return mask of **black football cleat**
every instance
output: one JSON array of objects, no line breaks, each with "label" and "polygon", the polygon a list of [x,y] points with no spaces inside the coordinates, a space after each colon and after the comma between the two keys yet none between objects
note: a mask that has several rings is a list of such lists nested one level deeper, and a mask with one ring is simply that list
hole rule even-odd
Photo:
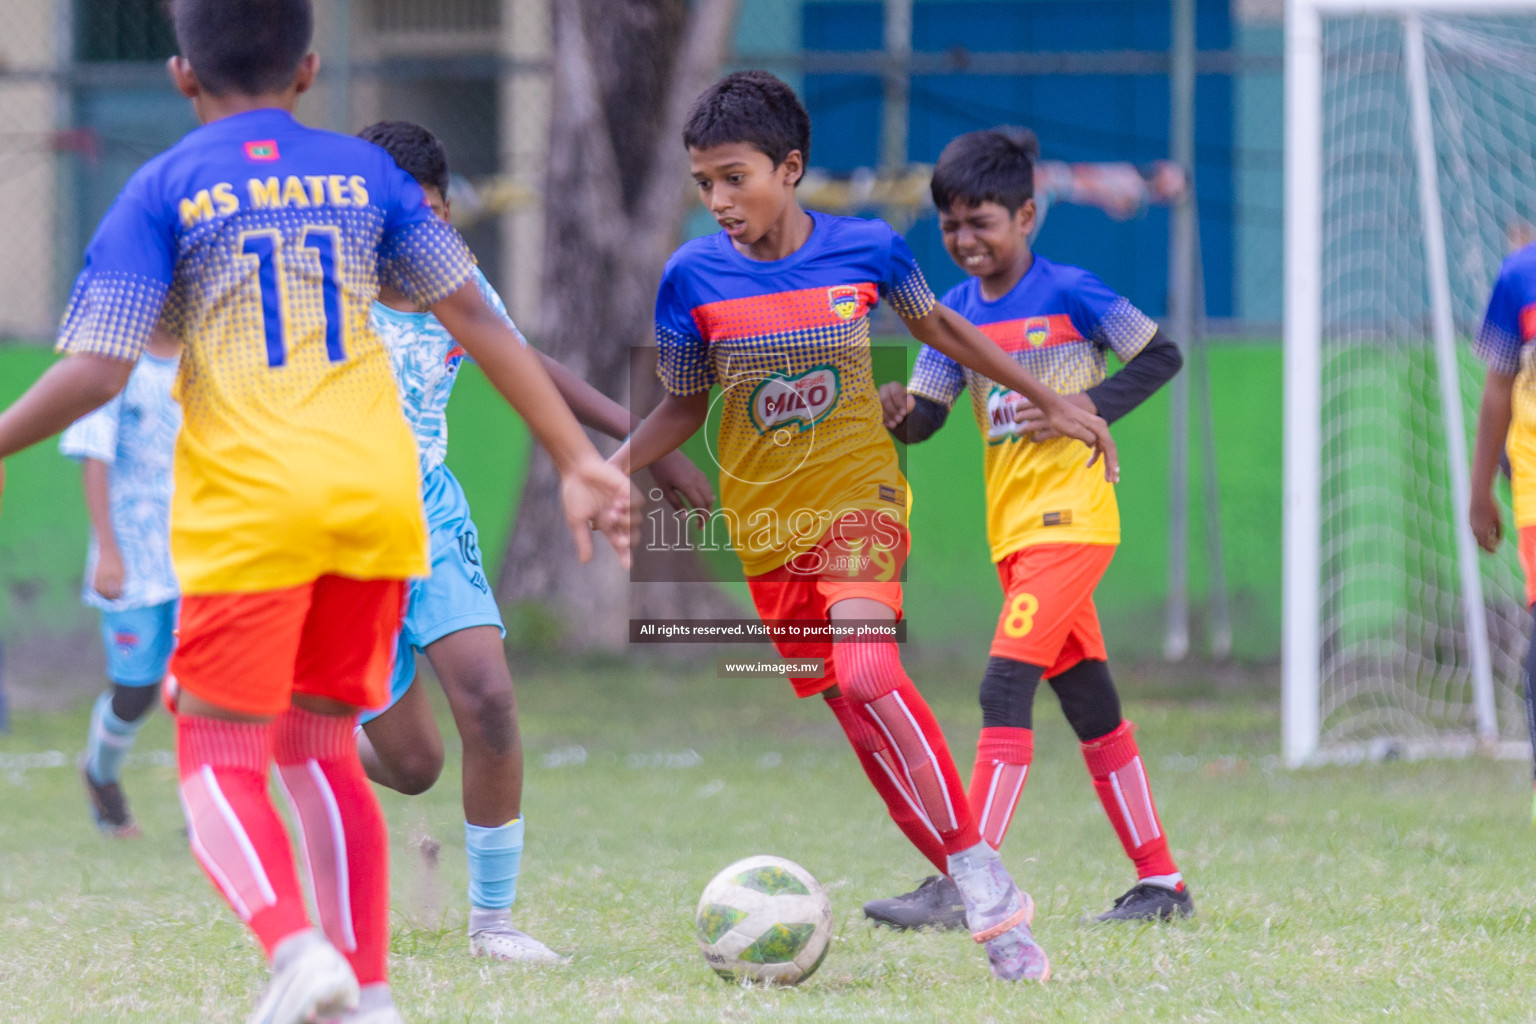
[{"label": "black football cleat", "polygon": [[141,830],[129,811],[125,795],[117,782],[99,783],[92,779],[87,769],[82,764],[81,773],[88,795],[93,819],[97,827],[103,834],[116,838],[136,838],[141,834]]},{"label": "black football cleat", "polygon": [[1093,919],[1100,922],[1128,920],[1133,921],[1146,921],[1169,920],[1179,917],[1191,917],[1195,914],[1192,897],[1187,887],[1177,891],[1156,884],[1139,883],[1117,899],[1110,910]]},{"label": "black football cleat", "polygon": [[912,891],[895,897],[868,901],[864,905],[865,916],[875,923],[900,930],[931,928],[942,930],[967,930],[964,902],[956,885],[948,876],[930,875]]}]

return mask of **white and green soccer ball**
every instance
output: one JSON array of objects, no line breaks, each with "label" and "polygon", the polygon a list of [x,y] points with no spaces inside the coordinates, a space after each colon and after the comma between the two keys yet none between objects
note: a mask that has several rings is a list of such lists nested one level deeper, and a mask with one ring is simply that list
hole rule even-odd
[{"label": "white and green soccer ball", "polygon": [[816,971],[827,953],[832,933],[831,903],[825,890],[803,867],[783,858],[761,854],[731,864],[714,877],[703,891],[696,913],[697,938],[709,966],[725,980],[794,986]]}]

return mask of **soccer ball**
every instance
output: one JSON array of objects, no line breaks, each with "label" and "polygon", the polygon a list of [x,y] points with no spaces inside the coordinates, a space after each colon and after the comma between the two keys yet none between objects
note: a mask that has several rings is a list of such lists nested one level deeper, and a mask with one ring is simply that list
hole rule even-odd
[{"label": "soccer ball", "polygon": [[832,931],[831,903],[825,890],[802,866],[782,858],[760,854],[734,863],[717,874],[704,889],[696,913],[696,934],[707,963],[726,981],[749,981],[779,985],[795,985],[815,972],[827,953]]}]

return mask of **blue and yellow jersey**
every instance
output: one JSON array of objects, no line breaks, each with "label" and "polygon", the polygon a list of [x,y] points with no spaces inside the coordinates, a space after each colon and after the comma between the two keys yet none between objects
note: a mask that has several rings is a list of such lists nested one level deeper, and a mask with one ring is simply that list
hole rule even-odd
[{"label": "blue and yellow jersey", "polygon": [[746,574],[763,574],[813,546],[832,522],[851,512],[885,512],[904,524],[909,498],[893,444],[885,430],[871,366],[869,314],[883,296],[904,319],[921,318],[936,302],[905,242],[883,221],[812,214],[813,232],[801,248],[781,261],[755,261],[739,254],[723,232],[686,243],[668,261],[658,293],[656,317],[661,379],[668,392],[685,397],[721,387],[709,418],[720,425],[713,453],[721,469],[721,503]]},{"label": "blue and yellow jersey", "polygon": [[[1062,438],[1036,443],[1017,431],[1013,408],[1020,399],[1014,392],[925,345],[916,362],[908,390],[950,408],[962,389],[969,387],[973,411],[984,442],[989,542],[995,562],[1029,545],[1057,543],[1118,544],[1121,529],[1113,486],[1104,480],[1102,464],[1087,467],[1088,451],[1080,441]],[[1080,393],[1104,381],[1108,350],[1125,362],[1135,357],[1154,336],[1157,324],[1089,272],[1035,256],[1028,271],[1008,294],[993,302],[982,297],[979,279],[969,278],[946,294],[942,302],[968,319],[1046,386],[1063,395]]]},{"label": "blue and yellow jersey", "polygon": [[1511,468],[1515,525],[1517,529],[1536,525],[1536,347],[1531,344],[1536,337],[1536,242],[1506,257],[1491,295],[1484,320],[1473,346],[1476,353],[1493,371],[1515,378],[1512,399],[1512,417],[1505,444]]},{"label": "blue and yellow jersey", "polygon": [[435,304],[471,277],[474,262],[458,235],[432,215],[418,186],[383,150],[361,140],[303,127],[283,110],[261,109],[205,124],[140,169],[126,185],[91,241],[60,332],[59,351],[137,360],[158,317],[185,343],[177,391],[185,416],[176,451],[171,547],[186,594],[256,591],[298,585],[329,573],[364,579],[410,577],[429,569],[415,446],[403,417],[387,354],[369,319],[381,277],[424,306]]}]

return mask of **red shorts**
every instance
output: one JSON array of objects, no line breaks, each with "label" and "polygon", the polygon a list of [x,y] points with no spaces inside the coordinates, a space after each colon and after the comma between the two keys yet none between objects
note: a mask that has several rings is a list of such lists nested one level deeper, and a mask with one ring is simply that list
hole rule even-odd
[{"label": "red shorts", "polygon": [[1115,552],[1113,545],[1055,544],[1024,547],[997,564],[1005,599],[989,654],[1045,668],[1045,678],[1052,678],[1084,660],[1106,660],[1106,653],[1092,594]]},{"label": "red shorts", "polygon": [[1517,541],[1519,562],[1525,575],[1526,585],[1526,602],[1528,608],[1536,605],[1536,525],[1519,528]]},{"label": "red shorts", "polygon": [[[856,598],[869,598],[891,609],[899,620],[902,613],[902,586],[899,580],[911,543],[906,527],[885,524],[880,538],[856,523],[856,514],[841,519],[813,550],[768,573],[748,577],[748,588],[762,620],[830,620],[830,607],[841,601]],[[824,658],[825,675],[815,678],[790,678],[797,697],[812,697],[838,684],[832,661],[832,641],[824,639],[799,642],[775,639],[775,647],[784,658]],[[862,550],[876,555],[859,571],[849,571],[839,559]]]},{"label": "red shorts", "polygon": [[287,709],[294,693],[328,698],[363,708],[381,707],[389,698],[388,684],[405,607],[407,580],[361,580],[325,575],[314,582],[273,591],[186,596],[182,599],[178,645],[169,667],[177,688],[227,709],[252,715],[278,715]]}]

